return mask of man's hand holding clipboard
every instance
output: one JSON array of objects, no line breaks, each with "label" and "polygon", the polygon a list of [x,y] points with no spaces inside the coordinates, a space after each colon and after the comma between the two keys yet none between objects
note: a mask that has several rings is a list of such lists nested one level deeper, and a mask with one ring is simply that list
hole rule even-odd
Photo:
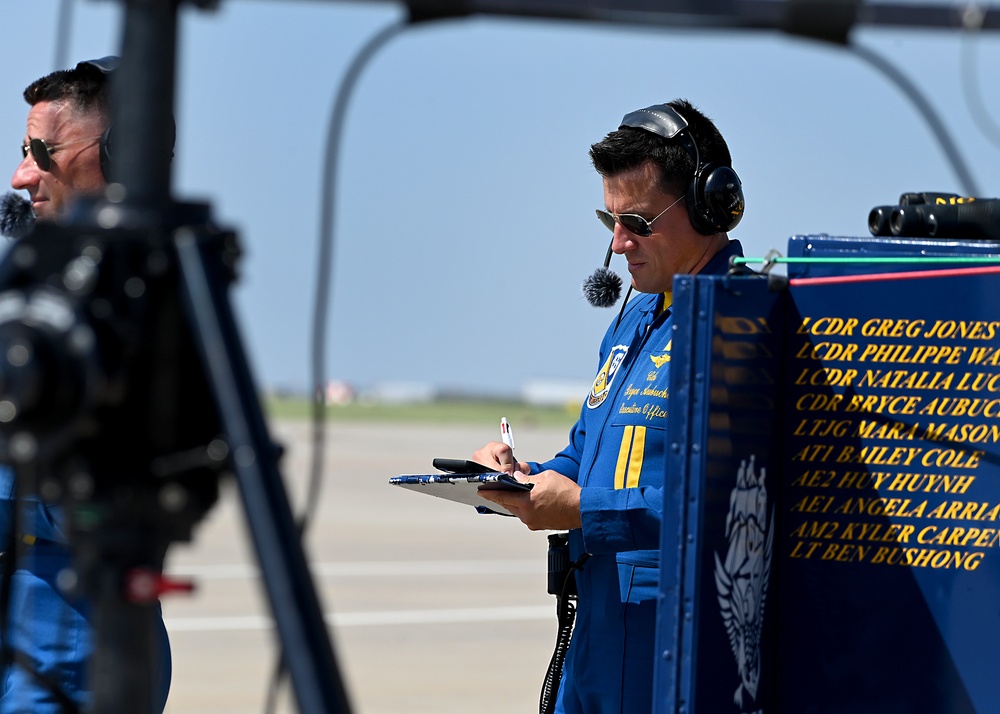
[{"label": "man's hand holding clipboard", "polygon": [[488,465],[515,478],[522,483],[531,484],[531,491],[492,491],[479,493],[482,498],[496,504],[519,519],[531,530],[568,530],[581,527],[580,504],[580,488],[574,481],[555,471],[546,471],[531,475],[528,463],[518,463],[514,456],[513,437],[506,419],[501,419],[501,442],[491,442],[473,454],[473,460],[477,463]]}]

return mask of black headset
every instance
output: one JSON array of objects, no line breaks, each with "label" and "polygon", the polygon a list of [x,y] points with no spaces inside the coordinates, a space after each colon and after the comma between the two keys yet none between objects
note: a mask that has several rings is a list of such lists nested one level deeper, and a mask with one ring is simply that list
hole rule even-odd
[{"label": "black headset", "polygon": [[[110,182],[114,151],[114,125],[109,123],[101,138],[99,147],[101,172],[106,182]],[[95,68],[108,77],[120,66],[120,57],[112,55],[97,59],[80,62],[76,67],[77,71],[86,66]],[[171,133],[169,138],[172,147],[176,140],[176,125],[172,120],[171,127]]]},{"label": "black headset", "polygon": [[656,134],[668,140],[677,140],[690,154],[695,164],[695,169],[686,193],[688,214],[693,227],[702,235],[710,235],[731,230],[737,226],[743,215],[745,203],[741,182],[735,171],[728,165],[716,162],[702,163],[701,154],[687,121],[678,111],[668,104],[661,104],[630,112],[624,116],[619,128],[629,127],[642,129]]},{"label": "black headset", "polygon": [[[109,123],[101,138],[99,147],[101,172],[106,182],[110,182],[113,150],[113,125]],[[120,65],[120,58],[116,56],[107,56],[99,59],[82,61],[75,66],[77,70],[87,66],[94,67],[105,75],[110,75]]]}]

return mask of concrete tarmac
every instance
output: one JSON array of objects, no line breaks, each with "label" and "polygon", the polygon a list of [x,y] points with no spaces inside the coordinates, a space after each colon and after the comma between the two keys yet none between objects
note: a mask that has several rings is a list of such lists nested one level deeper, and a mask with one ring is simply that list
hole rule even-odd
[{"label": "concrete tarmac", "polygon": [[[477,513],[470,507],[390,486],[387,478],[404,473],[432,473],[434,457],[464,458],[486,441],[499,439],[499,430],[481,426],[365,424],[330,422],[325,475],[317,501],[315,518],[306,538],[306,551],[354,714],[503,714],[538,711],[539,690],[556,640],[555,598],[546,593],[547,532],[530,532],[516,519]],[[193,595],[168,595],[162,601],[172,645],[174,676],[166,711],[171,714],[244,714],[263,711],[280,649],[235,483],[227,483],[222,498],[198,528],[193,543],[173,545],[167,558],[167,573],[193,579],[197,589]],[[272,425],[272,436],[286,448],[281,468],[296,514],[303,510],[310,460],[311,426],[306,422],[283,421]],[[543,461],[566,444],[567,431],[514,424],[518,457]],[[287,677],[278,697],[277,712],[298,712]]]}]

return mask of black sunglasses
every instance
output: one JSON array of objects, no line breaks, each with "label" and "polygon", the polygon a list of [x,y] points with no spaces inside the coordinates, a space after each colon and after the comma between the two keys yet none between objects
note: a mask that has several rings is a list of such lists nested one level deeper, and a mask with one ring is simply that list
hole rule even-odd
[{"label": "black sunglasses", "polygon": [[96,137],[78,140],[50,146],[43,140],[38,138],[30,139],[28,143],[21,146],[22,154],[22,159],[27,157],[30,153],[37,166],[43,171],[50,171],[52,163],[51,154],[65,147],[90,141],[91,142],[96,141],[102,137]]},{"label": "black sunglasses", "polygon": [[596,213],[599,220],[613,233],[616,222],[620,224],[626,229],[636,235],[644,237],[652,235],[652,224],[685,197],[681,196],[654,218],[649,220],[637,214],[616,214],[606,210],[597,209]]}]

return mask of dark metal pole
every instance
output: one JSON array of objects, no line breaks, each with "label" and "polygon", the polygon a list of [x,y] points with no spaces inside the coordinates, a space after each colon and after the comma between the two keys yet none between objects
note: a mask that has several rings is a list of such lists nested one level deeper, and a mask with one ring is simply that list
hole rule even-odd
[{"label": "dark metal pole", "polygon": [[155,647],[154,630],[159,613],[154,603],[137,604],[125,601],[121,571],[113,564],[101,563],[96,592],[93,617],[96,645],[88,673],[94,698],[87,710],[96,714],[141,714],[160,711],[154,705],[154,687],[151,674],[154,670]]},{"label": "dark metal pole", "polygon": [[178,0],[125,0],[125,9],[121,67],[115,73],[112,86],[112,116],[115,159],[112,180],[125,186],[125,203],[150,208],[165,207],[170,195],[171,183],[171,165],[178,9]]},{"label": "dark metal pole", "polygon": [[[172,146],[164,139],[172,134],[178,4],[176,0],[125,0],[121,67],[113,74],[111,119],[114,158],[111,181],[125,186],[124,202],[138,209],[151,227],[161,222],[170,197]],[[158,612],[154,603],[138,603],[127,601],[125,573],[142,564],[162,570],[162,553],[155,553],[152,561],[136,562],[137,553],[123,542],[123,554],[111,537],[97,536],[97,551],[82,559],[91,573],[84,573],[94,605],[95,647],[90,676],[93,699],[89,710],[103,714],[134,714],[153,710],[153,688],[154,628]]]},{"label": "dark metal pole", "polygon": [[813,15],[818,23],[832,11],[838,13],[844,10],[842,6],[856,4],[853,26],[870,26],[924,28],[939,30],[964,29],[968,24],[967,12],[972,8],[976,13],[978,30],[1000,30],[1000,6],[993,4],[984,5],[877,1],[855,3],[851,0],[402,0],[414,21],[481,15],[587,21],[654,27],[795,31],[788,21]]}]

